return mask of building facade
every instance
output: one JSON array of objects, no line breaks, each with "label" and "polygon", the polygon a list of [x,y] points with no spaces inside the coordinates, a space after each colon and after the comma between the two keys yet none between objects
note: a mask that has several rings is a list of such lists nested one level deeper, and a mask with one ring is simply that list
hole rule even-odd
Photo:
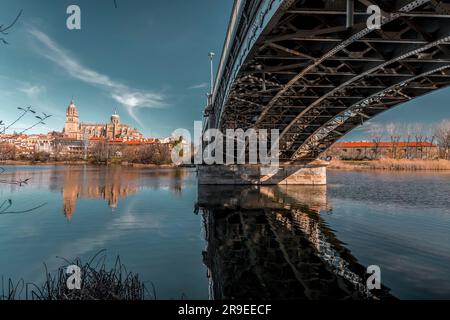
[{"label": "building facade", "polygon": [[72,100],[66,111],[66,120],[64,130],[64,137],[67,138],[77,140],[88,140],[94,138],[98,138],[113,141],[119,139],[123,141],[135,141],[143,139],[143,135],[138,130],[120,122],[120,116],[116,113],[111,116],[110,123],[102,124],[90,124],[80,123],[78,111],[73,101]]},{"label": "building facade", "polygon": [[167,144],[172,146],[173,142],[170,138],[163,141],[153,138],[145,138],[137,129],[121,123],[119,115],[116,113],[111,116],[109,123],[101,124],[97,124],[81,123],[76,105],[72,100],[66,110],[65,126],[62,132],[53,131],[46,134],[18,134],[14,133],[10,134],[0,133],[0,161],[6,160],[25,159],[32,159],[37,155],[41,156],[45,155],[54,160],[85,160],[92,156],[97,150],[103,146],[112,152],[109,156],[121,157],[123,150],[129,150],[135,148],[136,152],[146,146],[157,144]]}]

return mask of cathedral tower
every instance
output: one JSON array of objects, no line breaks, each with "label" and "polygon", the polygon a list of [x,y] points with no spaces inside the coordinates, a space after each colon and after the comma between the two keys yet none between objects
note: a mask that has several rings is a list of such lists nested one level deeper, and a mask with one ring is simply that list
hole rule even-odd
[{"label": "cathedral tower", "polygon": [[66,119],[64,133],[65,137],[71,138],[74,139],[79,139],[81,138],[79,126],[79,117],[77,109],[73,101],[71,101],[71,102],[67,109],[66,114]]},{"label": "cathedral tower", "polygon": [[111,139],[114,140],[119,136],[120,130],[120,118],[116,111],[111,117],[112,132],[112,136]]}]

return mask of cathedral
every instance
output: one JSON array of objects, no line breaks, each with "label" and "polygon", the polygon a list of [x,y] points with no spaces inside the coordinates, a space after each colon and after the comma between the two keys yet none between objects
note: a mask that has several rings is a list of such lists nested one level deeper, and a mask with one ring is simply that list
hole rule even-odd
[{"label": "cathedral", "polygon": [[143,136],[136,128],[132,128],[125,124],[121,124],[119,115],[116,113],[112,115],[110,123],[106,124],[91,124],[79,123],[79,115],[76,106],[72,100],[66,111],[66,119],[64,131],[64,137],[67,138],[78,140],[97,138],[109,140],[111,141],[119,139],[126,141],[142,140]]}]

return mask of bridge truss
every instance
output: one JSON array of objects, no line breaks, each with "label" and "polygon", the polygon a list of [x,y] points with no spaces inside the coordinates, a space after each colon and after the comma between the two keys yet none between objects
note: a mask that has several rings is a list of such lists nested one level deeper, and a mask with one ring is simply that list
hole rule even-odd
[{"label": "bridge truss", "polygon": [[[381,113],[410,100],[450,85],[450,4],[442,0],[356,0],[351,8],[352,19],[348,20],[349,0],[257,0],[241,1],[237,0],[235,6],[227,38],[211,105],[207,111],[209,118],[209,128],[232,129],[280,129],[280,158],[284,161],[310,162],[318,157],[345,134]],[[366,23],[369,16],[366,12],[369,5],[378,5],[382,10],[381,30],[369,30]]]}]

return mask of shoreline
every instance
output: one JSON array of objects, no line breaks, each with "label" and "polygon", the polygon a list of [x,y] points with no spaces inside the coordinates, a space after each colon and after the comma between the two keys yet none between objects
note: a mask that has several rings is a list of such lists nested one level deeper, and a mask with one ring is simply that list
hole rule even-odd
[{"label": "shoreline", "polygon": [[450,171],[450,160],[410,160],[402,159],[398,160],[392,159],[381,159],[379,160],[366,160],[362,161],[348,160],[332,160],[327,168],[332,170],[355,171],[369,170],[372,171]]},{"label": "shoreline", "polygon": [[[355,171],[364,171],[368,170],[373,171],[450,171],[450,160],[408,160],[404,159],[398,160],[390,159],[373,160],[332,160],[327,168],[332,170]],[[58,161],[36,162],[25,160],[6,160],[4,161],[0,161],[0,166],[83,166],[83,165],[104,167],[113,166],[118,166],[142,169],[146,169],[150,168],[159,169],[189,168],[189,166],[181,166],[173,164],[160,164],[162,165],[152,164],[128,163],[127,162],[117,163],[94,163],[92,162],[79,160],[75,161]]]},{"label": "shoreline", "polygon": [[85,166],[83,165],[92,166],[97,166],[101,167],[116,166],[139,168],[145,169],[146,168],[171,169],[178,168],[182,168],[184,167],[172,164],[163,164],[159,165],[155,164],[149,164],[127,163],[94,163],[92,162],[79,160],[75,161],[58,161],[36,162],[24,160],[6,160],[4,161],[0,161],[0,166]]}]

